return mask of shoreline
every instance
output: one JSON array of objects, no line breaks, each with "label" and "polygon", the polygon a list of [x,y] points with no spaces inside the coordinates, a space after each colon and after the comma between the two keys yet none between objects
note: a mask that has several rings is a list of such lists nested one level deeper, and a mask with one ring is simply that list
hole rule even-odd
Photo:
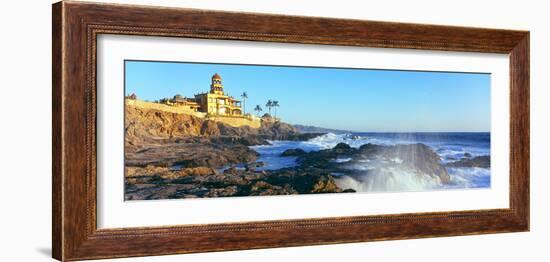
[{"label": "shoreline", "polygon": [[[452,186],[451,175],[445,162],[441,162],[442,154],[452,154],[427,145],[424,140],[430,136],[425,133],[420,134],[404,133],[379,133],[365,137],[369,133],[345,134],[302,132],[295,127],[268,116],[261,117],[261,128],[236,127],[220,122],[183,114],[178,114],[151,109],[126,107],[125,142],[125,200],[191,198],[266,195],[303,194],[378,191],[397,188],[400,192],[443,185]],[[460,157],[452,167],[490,165],[487,158],[476,159],[479,152],[472,152],[462,163]],[[403,138],[407,138],[414,143],[401,143]],[[277,166],[282,159],[288,160],[285,165]],[[446,136],[459,136],[465,133],[454,133]],[[469,180],[468,173],[464,173],[464,180]]]},{"label": "shoreline", "polygon": [[[126,177],[126,200],[151,199],[166,199],[208,197],[267,195],[305,194],[324,193],[381,192],[426,191],[404,187],[400,190],[361,190],[358,183],[365,175],[364,170],[350,170],[345,167],[350,164],[357,164],[375,160],[380,156],[390,159],[400,159],[389,166],[393,167],[401,166],[404,160],[408,167],[404,169],[410,175],[429,174],[419,180],[423,185],[434,189],[453,188],[448,168],[462,168],[459,166],[449,166],[442,163],[439,155],[428,146],[421,143],[411,144],[398,144],[391,146],[365,144],[356,149],[345,143],[340,143],[330,149],[313,150],[306,152],[298,148],[288,149],[276,157],[293,157],[296,163],[294,166],[274,169],[261,169],[267,163],[260,163],[261,153],[249,148],[255,145],[246,145],[256,157],[247,161],[237,161],[223,167],[210,165],[204,166],[189,164],[178,169],[173,169],[174,165],[164,166],[126,167],[133,174]],[[464,168],[477,168],[488,163],[482,162],[460,160],[452,163],[462,163]],[[211,139],[217,141],[248,141],[242,138],[234,138],[230,139],[217,137]],[[270,140],[274,142],[289,142],[302,143],[310,140]],[[370,176],[395,176],[395,173],[374,173]],[[274,145],[262,143],[262,146],[269,147]],[[422,156],[422,162],[417,160],[417,156]],[[317,135],[310,139],[314,139],[324,135]],[[337,159],[346,159],[346,161],[333,161]],[[142,171],[141,175],[134,174]],[[365,154],[372,154],[365,158]]]}]

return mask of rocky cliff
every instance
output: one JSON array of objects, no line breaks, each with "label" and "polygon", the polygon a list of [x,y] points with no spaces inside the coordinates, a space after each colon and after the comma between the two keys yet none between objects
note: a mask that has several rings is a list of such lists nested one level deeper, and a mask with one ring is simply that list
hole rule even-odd
[{"label": "rocky cliff", "polygon": [[187,114],[175,113],[152,109],[127,106],[125,116],[126,166],[144,167],[149,165],[167,167],[175,165],[190,167],[204,166],[218,168],[229,164],[246,163],[254,161],[258,154],[247,147],[253,145],[268,144],[267,139],[299,139],[311,137],[308,135],[303,135],[290,125],[267,118],[263,119],[261,127],[256,129],[247,126],[235,127],[217,121],[209,120]]},{"label": "rocky cliff", "polygon": [[[286,170],[279,172],[254,171],[254,166],[262,164],[255,162],[259,155],[248,147],[254,145],[268,144],[270,140],[306,140],[320,134],[302,134],[293,126],[267,116],[262,118],[260,128],[252,128],[248,126],[234,127],[219,121],[215,121],[191,115],[164,111],[155,109],[126,106],[125,127],[125,196],[126,200],[232,196],[338,192],[344,191],[337,187],[332,177],[327,172],[302,172],[295,170]],[[245,164],[246,170],[231,168],[221,172],[223,167]]]},{"label": "rocky cliff", "polygon": [[234,127],[221,122],[198,117],[187,114],[181,114],[152,109],[139,108],[130,106],[126,106],[125,125],[126,141],[133,145],[137,141],[142,142],[149,139],[161,139],[191,137],[214,137],[218,136],[235,137],[257,137],[262,139],[279,140],[302,140],[317,136],[318,134],[302,134],[293,126],[280,121],[276,121],[269,117],[262,118],[260,128],[252,128],[248,126]]},{"label": "rocky cliff", "polygon": [[[297,128],[266,115],[261,120],[260,128],[252,128],[248,126],[236,127],[217,121],[191,115],[146,108],[126,107],[125,196],[126,200],[265,195],[326,193],[354,192],[358,190],[350,184],[340,182],[344,176],[361,182],[366,177],[398,177],[404,174],[412,174],[414,178],[423,181],[436,181],[443,184],[450,183],[451,179],[445,166],[441,164],[439,156],[429,147],[423,144],[398,145],[388,146],[368,144],[355,148],[345,143],[340,143],[332,148],[308,152],[298,148],[283,151],[282,156],[296,157],[296,166],[274,170],[262,170],[263,163],[257,160],[259,155],[249,146],[268,144],[273,140],[305,140],[321,135],[317,133],[303,133]],[[488,166],[490,159],[486,157],[464,159],[447,165],[449,167],[469,167]],[[367,167],[359,170],[353,166]]]}]

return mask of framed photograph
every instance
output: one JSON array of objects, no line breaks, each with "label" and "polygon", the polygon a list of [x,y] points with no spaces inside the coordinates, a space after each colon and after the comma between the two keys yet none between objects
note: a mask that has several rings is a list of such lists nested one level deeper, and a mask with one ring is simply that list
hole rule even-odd
[{"label": "framed photograph", "polygon": [[529,231],[529,32],[506,30],[289,16],[75,2],[53,4],[53,257],[61,261],[338,243]]}]

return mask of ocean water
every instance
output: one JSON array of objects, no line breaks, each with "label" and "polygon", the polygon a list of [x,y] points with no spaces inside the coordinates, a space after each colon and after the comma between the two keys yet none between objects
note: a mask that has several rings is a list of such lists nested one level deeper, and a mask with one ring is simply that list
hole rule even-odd
[{"label": "ocean water", "polygon": [[[349,133],[339,134],[329,133],[306,141],[270,141],[271,145],[252,146],[252,148],[260,154],[258,161],[265,163],[259,170],[273,170],[296,166],[296,157],[280,157],[281,153],[288,149],[299,148],[307,152],[333,148],[338,143],[343,142],[357,148],[364,144],[370,143],[381,145],[389,145],[423,143],[431,147],[439,156],[442,164],[457,161],[469,153],[472,157],[490,155],[490,133]],[[444,184],[436,177],[416,172],[399,167],[399,158],[377,161],[366,161],[362,163],[356,163],[345,167],[364,175],[350,177],[343,174],[333,174],[338,185],[342,188],[352,188],[359,192],[392,192],[474,188],[489,188],[491,184],[490,169],[482,168],[446,168],[451,178],[451,183]],[[351,159],[344,157],[331,160],[338,163],[345,163]]]}]

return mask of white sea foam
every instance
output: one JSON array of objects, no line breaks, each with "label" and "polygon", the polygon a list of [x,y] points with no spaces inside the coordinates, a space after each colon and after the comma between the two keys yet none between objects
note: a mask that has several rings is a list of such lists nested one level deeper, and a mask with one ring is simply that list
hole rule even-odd
[{"label": "white sea foam", "polygon": [[332,162],[339,163],[344,163],[348,162],[352,160],[352,158],[337,158],[333,160],[332,161]]},{"label": "white sea foam", "polygon": [[314,148],[318,148],[318,150],[325,149],[329,149],[335,147],[339,143],[345,143],[351,146],[357,148],[364,144],[371,142],[370,138],[361,136],[354,136],[350,134],[346,133],[347,134],[340,134],[328,133],[321,136],[316,137],[307,141],[300,142],[307,147]]},{"label": "white sea foam", "polygon": [[410,191],[422,191],[437,188],[441,186],[441,183],[438,177],[421,174],[409,170],[393,167],[387,167],[389,168],[374,169],[357,176],[350,176],[344,175],[335,177],[335,181],[340,188],[346,189],[351,188],[358,192],[387,192]]},{"label": "white sea foam", "polygon": [[449,173],[451,180],[450,184],[443,184],[438,177],[420,173],[396,166],[390,167],[370,167],[366,166],[362,167],[355,165],[356,170],[364,171],[355,175],[335,174],[335,180],[338,186],[344,189],[351,188],[358,192],[387,192],[410,191],[421,191],[441,189],[480,188],[486,188],[490,187],[490,170],[482,168],[450,168]]},{"label": "white sea foam", "polygon": [[260,154],[259,159],[258,157],[257,162],[261,162],[265,165],[255,169],[260,170],[273,170],[290,167],[296,166],[296,157],[288,156],[290,157],[282,157],[280,156],[285,150],[293,148],[299,148],[291,141],[270,141],[271,145],[264,145],[252,146],[251,148]]},{"label": "white sea foam", "polygon": [[[367,139],[361,138],[354,138],[349,134],[337,134],[330,133],[316,137],[307,141],[281,141],[277,140],[273,141],[269,141],[271,145],[264,145],[252,146],[251,148],[260,154],[260,157],[256,160],[259,162],[263,162],[264,166],[256,169],[261,170],[272,170],[296,166],[295,161],[296,157],[282,157],[280,156],[285,150],[299,148],[307,152],[333,148],[335,146],[340,142],[344,142],[356,148],[364,144],[368,143]],[[336,162],[345,162],[352,159],[341,158],[343,159],[335,159]]]},{"label": "white sea foam", "polygon": [[448,171],[451,177],[451,184],[444,186],[450,188],[486,188],[490,187],[491,183],[490,174],[490,169],[480,168],[475,167],[473,168],[448,168]]},{"label": "white sea foam", "polygon": [[438,155],[440,156],[443,163],[447,163],[456,161],[464,158],[466,153],[470,154],[472,158],[473,157],[487,155],[491,154],[488,149],[483,149],[474,147],[462,146],[435,145],[437,146],[432,146],[435,150]]},{"label": "white sea foam", "polygon": [[[351,188],[359,192],[421,191],[445,188],[483,188],[490,187],[490,170],[481,168],[447,168],[451,179],[451,184],[442,184],[439,177],[428,174],[422,174],[401,166],[403,160],[398,158],[387,159],[383,158],[361,159],[348,164],[344,167],[358,172],[352,176],[341,174],[334,174],[338,185],[342,188]],[[258,170],[273,170],[297,166],[296,157],[280,157],[285,150],[299,148],[307,152],[329,149],[342,142],[356,148],[368,143],[381,145],[412,144],[419,142],[409,135],[392,137],[328,133],[306,141],[270,141],[271,145],[263,145],[250,147],[260,154],[258,161],[265,164]],[[467,152],[473,156],[490,155],[489,148],[465,144],[460,141],[452,142],[430,141],[423,141],[421,142],[431,147],[441,158],[442,163],[452,162],[463,158]],[[340,157],[330,161],[344,164],[352,160],[347,157]]]}]

